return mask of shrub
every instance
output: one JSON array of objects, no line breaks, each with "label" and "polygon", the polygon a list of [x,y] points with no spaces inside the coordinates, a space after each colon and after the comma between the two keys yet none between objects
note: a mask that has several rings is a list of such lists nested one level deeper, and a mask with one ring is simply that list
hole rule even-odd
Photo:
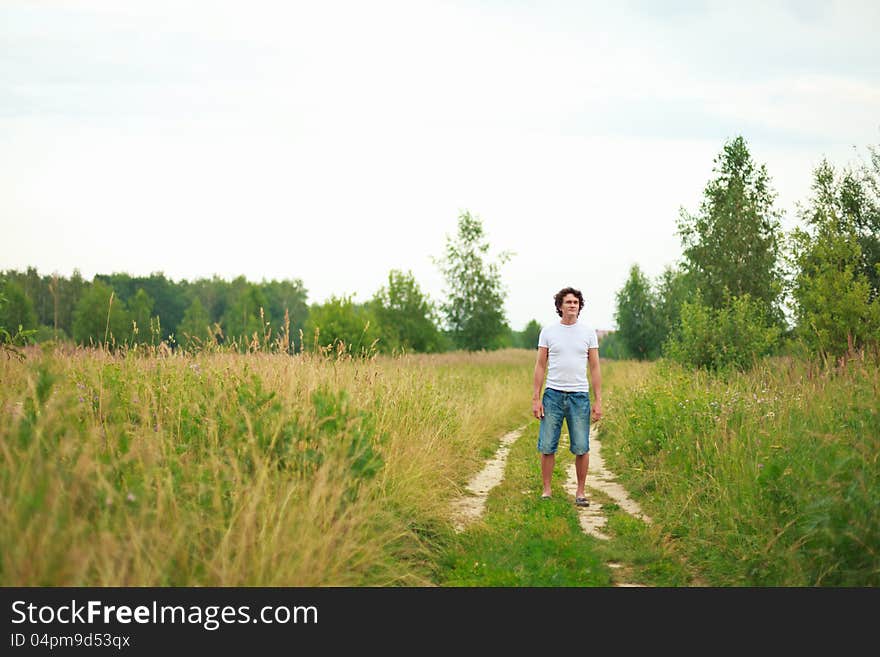
[{"label": "shrub", "polygon": [[671,359],[683,364],[710,370],[732,369],[743,370],[750,368],[758,357],[769,354],[778,342],[782,330],[770,322],[763,304],[754,300],[747,294],[732,298],[721,309],[714,309],[704,304],[698,292],[694,301],[687,301],[682,305],[680,325],[664,346],[664,354]]}]

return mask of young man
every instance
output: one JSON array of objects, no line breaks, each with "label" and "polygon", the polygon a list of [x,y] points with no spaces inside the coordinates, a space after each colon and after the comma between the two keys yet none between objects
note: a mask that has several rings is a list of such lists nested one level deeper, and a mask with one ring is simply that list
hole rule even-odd
[{"label": "young man", "polygon": [[[564,417],[570,437],[570,451],[574,454],[577,479],[575,502],[578,506],[589,506],[584,490],[589,461],[589,441],[590,419],[599,420],[602,414],[601,380],[597,336],[595,330],[577,322],[584,305],[582,292],[571,287],[565,287],[554,296],[557,313],[562,321],[544,327],[539,334],[537,360],[535,368],[532,410],[534,417],[540,420],[538,450],[541,454],[541,466],[544,500],[551,497],[551,480]],[[587,363],[589,367],[595,401],[591,408],[589,391],[590,385],[587,379]],[[546,388],[542,397],[541,390],[547,373]]]}]

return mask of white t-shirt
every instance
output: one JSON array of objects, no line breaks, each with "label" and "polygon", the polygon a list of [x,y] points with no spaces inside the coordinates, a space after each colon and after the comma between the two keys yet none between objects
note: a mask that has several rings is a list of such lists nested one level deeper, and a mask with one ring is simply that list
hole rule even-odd
[{"label": "white t-shirt", "polygon": [[548,371],[545,387],[565,392],[589,392],[589,386],[587,375],[587,357],[589,348],[598,348],[598,338],[595,330],[577,322],[571,325],[566,325],[560,322],[543,327],[539,335],[538,346],[548,348]]}]

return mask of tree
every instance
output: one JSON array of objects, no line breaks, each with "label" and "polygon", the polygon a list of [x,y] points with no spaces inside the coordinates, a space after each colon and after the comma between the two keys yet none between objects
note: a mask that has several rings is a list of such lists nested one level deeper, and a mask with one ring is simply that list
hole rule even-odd
[{"label": "tree", "polygon": [[629,351],[617,332],[613,331],[604,335],[599,340],[599,348],[601,356],[605,359],[616,360],[628,359],[632,357]]},{"label": "tree", "polygon": [[232,283],[229,289],[228,301],[226,309],[221,321],[226,338],[231,340],[237,339],[249,344],[255,333],[258,339],[262,339],[271,321],[271,317],[268,313],[268,301],[260,288],[256,285],[248,282],[244,276],[239,276]]},{"label": "tree", "polygon": [[70,279],[62,278],[58,279],[57,303],[58,309],[58,329],[67,335],[73,335],[73,320],[75,309],[82,295],[88,287],[88,283],[83,278],[79,270],[75,268]]},{"label": "tree", "polygon": [[617,306],[615,317],[617,328],[616,333],[625,346],[627,351],[640,360],[655,358],[659,356],[661,347],[657,309],[657,301],[651,287],[650,282],[637,265],[632,265],[628,279],[616,296]]},{"label": "tree", "polygon": [[448,236],[444,258],[435,259],[447,282],[446,298],[441,308],[451,338],[457,348],[473,351],[499,348],[508,330],[504,308],[505,294],[500,275],[500,265],[509,260],[511,254],[505,253],[500,254],[498,263],[487,262],[485,258],[489,248],[481,221],[466,211],[459,215],[457,236],[453,239]]},{"label": "tree", "polygon": [[411,272],[403,273],[397,270],[391,270],[388,276],[388,283],[376,292],[371,302],[372,309],[378,324],[380,339],[379,346],[384,351],[403,350],[421,352],[432,352],[439,351],[441,346],[441,336],[435,321],[436,311],[430,300],[421,290]]},{"label": "tree", "polygon": [[783,285],[778,262],[779,252],[779,216],[772,206],[775,198],[765,166],[753,163],[745,140],[740,136],[724,144],[722,152],[716,157],[713,171],[718,175],[707,184],[698,215],[691,215],[682,208],[678,229],[683,245],[686,271],[694,276],[696,286],[702,291],[703,302],[718,310],[728,304],[731,298],[747,294],[756,302],[763,304],[768,312],[779,317],[778,302]]},{"label": "tree", "polygon": [[40,276],[36,268],[32,267],[28,267],[25,274],[18,281],[22,287],[25,293],[31,301],[39,324],[46,325],[53,325],[54,319],[53,317],[54,313],[53,302],[49,287],[51,280],[51,276]]},{"label": "tree", "polygon": [[185,349],[192,349],[211,340],[213,333],[211,327],[211,318],[198,297],[196,297],[186,311],[175,335],[178,343]]},{"label": "tree", "polygon": [[860,220],[858,226],[863,257],[862,265],[863,270],[871,285],[873,301],[880,297],[880,148],[869,146],[871,165],[861,167],[861,182],[867,198],[867,211],[860,214]]},{"label": "tree", "polygon": [[537,320],[533,319],[529,321],[520,335],[520,342],[518,346],[527,349],[537,349],[538,341],[540,335],[541,327]]},{"label": "tree", "polygon": [[[177,284],[167,279],[162,272],[154,272],[148,277],[134,276],[124,273],[100,274],[95,277],[113,288],[117,296],[126,302],[129,309],[133,309],[134,299],[139,289],[143,289],[153,301],[152,313],[151,317],[158,317],[161,322],[162,335],[158,335],[158,339],[164,339],[175,332],[187,305],[182,284]],[[138,341],[148,341],[151,337],[149,324],[142,325],[138,321]],[[155,321],[153,327],[159,327],[159,322]]]},{"label": "tree", "polygon": [[[11,270],[0,273],[0,278],[20,286],[30,301],[38,323],[58,330],[59,336],[72,334],[73,311],[88,283],[83,280],[79,270],[75,270],[70,280],[54,274],[41,277],[35,268],[29,266],[25,273]],[[47,335],[43,330],[35,334],[38,340]]]},{"label": "tree", "polygon": [[186,286],[186,292],[190,302],[198,297],[211,318],[212,322],[220,322],[226,311],[231,284],[215,274],[211,279],[202,278],[194,281]]},{"label": "tree", "polygon": [[116,297],[112,288],[96,278],[81,297],[74,311],[73,328],[73,339],[82,344],[122,344],[131,337],[131,319],[123,300]]},{"label": "tree", "polygon": [[693,278],[681,269],[666,267],[655,286],[656,292],[656,303],[659,343],[663,343],[675,332],[680,322],[681,309],[684,302],[692,298],[695,291]]},{"label": "tree", "polygon": [[807,208],[801,208],[801,217],[812,230],[832,231],[837,235],[852,235],[858,243],[860,253],[856,271],[869,283],[872,301],[880,296],[880,205],[880,151],[871,148],[872,169],[865,165],[855,170],[846,167],[839,175],[824,158],[814,171],[813,194]]},{"label": "tree", "polygon": [[143,288],[139,288],[128,304],[133,324],[133,341],[137,343],[147,343],[151,342],[151,338],[152,330],[154,326],[158,327],[158,322],[154,323],[152,313],[154,305],[154,300],[146,292]]},{"label": "tree", "polygon": [[21,359],[25,357],[19,346],[28,342],[36,332],[36,329],[31,329],[25,330],[14,327],[7,328],[2,317],[5,317],[5,309],[8,301],[1,289],[0,292],[0,352],[8,356],[13,355]]},{"label": "tree", "polygon": [[279,281],[273,280],[269,282],[263,282],[260,287],[268,303],[268,315],[273,318],[277,335],[285,331],[284,320],[286,312],[289,322],[288,330],[292,341],[295,341],[299,334],[300,330],[304,329],[308,315],[307,292],[300,279]]},{"label": "tree", "polygon": [[16,282],[7,280],[0,288],[0,293],[6,299],[0,308],[0,326],[5,327],[12,335],[22,331],[38,329],[38,319],[32,301],[26,293],[22,285]]},{"label": "tree", "polygon": [[[796,333],[809,349],[823,357],[837,357],[880,340],[880,302],[873,281],[863,250],[864,246],[871,248],[871,233],[865,231],[864,204],[855,203],[854,198],[865,195],[857,190],[852,172],[845,172],[839,181],[828,161],[822,161],[814,171],[813,194],[807,207],[800,209],[807,229],[795,228],[790,235],[790,259],[793,269],[792,296],[794,314],[797,320]],[[880,273],[873,262],[875,276]]]},{"label": "tree", "polygon": [[154,324],[158,327],[160,319],[162,335],[156,335],[160,340],[165,339],[170,335],[175,333],[187,306],[185,294],[185,282],[177,284],[166,278],[162,272],[154,272],[148,277],[139,277],[134,280],[138,288],[142,288],[154,301],[152,316],[158,318]]}]

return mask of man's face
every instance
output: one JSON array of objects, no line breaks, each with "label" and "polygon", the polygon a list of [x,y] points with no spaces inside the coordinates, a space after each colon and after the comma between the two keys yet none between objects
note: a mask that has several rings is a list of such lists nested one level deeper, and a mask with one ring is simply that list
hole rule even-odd
[{"label": "man's face", "polygon": [[561,308],[563,315],[563,319],[575,319],[578,317],[580,309],[580,303],[578,297],[573,294],[567,294],[563,299]]}]

